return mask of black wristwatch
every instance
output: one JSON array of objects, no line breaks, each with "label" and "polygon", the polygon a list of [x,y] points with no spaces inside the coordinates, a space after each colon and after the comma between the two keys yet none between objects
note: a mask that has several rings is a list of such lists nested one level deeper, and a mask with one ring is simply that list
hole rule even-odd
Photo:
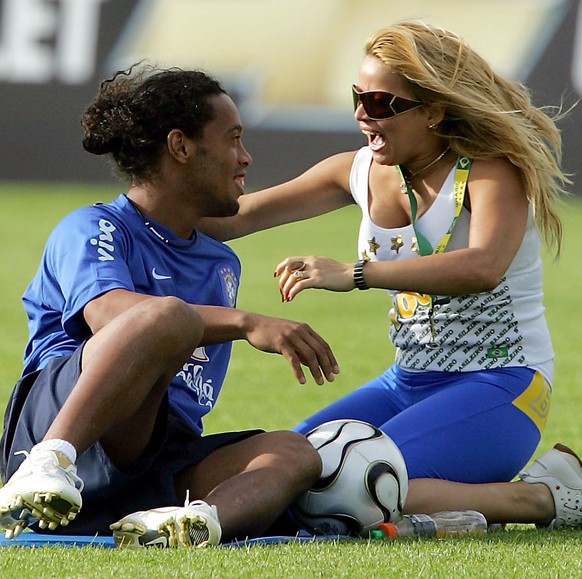
[{"label": "black wristwatch", "polygon": [[363,267],[366,262],[367,261],[362,259],[357,261],[354,266],[353,275],[354,282],[356,287],[360,290],[366,290],[370,289],[366,283],[363,274]]}]

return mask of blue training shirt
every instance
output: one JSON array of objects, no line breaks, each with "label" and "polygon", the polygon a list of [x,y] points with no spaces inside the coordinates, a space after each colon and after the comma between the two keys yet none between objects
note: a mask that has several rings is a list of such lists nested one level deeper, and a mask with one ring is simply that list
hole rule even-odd
[{"label": "blue training shirt", "polygon": [[[23,302],[28,318],[29,340],[25,350],[23,375],[43,367],[53,357],[73,353],[91,333],[82,316],[82,309],[89,301],[108,291],[119,288],[154,296],[175,296],[193,304],[235,307],[241,270],[239,258],[229,247],[198,232],[189,240],[178,238],[167,228],[143,217],[123,194],[109,203],[81,208],[72,212],[59,223],[49,236],[37,273],[24,292]],[[202,417],[214,407],[225,376],[231,351],[231,342],[196,348],[189,360],[176,375],[168,389],[170,405],[198,432],[202,432]]]}]

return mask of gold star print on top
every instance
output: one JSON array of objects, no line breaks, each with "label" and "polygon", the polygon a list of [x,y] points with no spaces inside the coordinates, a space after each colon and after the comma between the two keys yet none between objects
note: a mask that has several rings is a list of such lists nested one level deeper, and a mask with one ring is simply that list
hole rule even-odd
[{"label": "gold star print on top", "polygon": [[368,243],[369,249],[371,253],[376,254],[378,249],[382,246],[377,242],[375,237],[372,237],[374,238],[368,240]]},{"label": "gold star print on top", "polygon": [[411,241],[411,248],[410,248],[412,252],[419,253],[419,249],[417,237],[416,236],[412,236]]},{"label": "gold star print on top", "polygon": [[396,252],[398,255],[400,248],[402,248],[404,244],[402,240],[402,236],[399,234],[396,236],[391,238],[391,250]]}]

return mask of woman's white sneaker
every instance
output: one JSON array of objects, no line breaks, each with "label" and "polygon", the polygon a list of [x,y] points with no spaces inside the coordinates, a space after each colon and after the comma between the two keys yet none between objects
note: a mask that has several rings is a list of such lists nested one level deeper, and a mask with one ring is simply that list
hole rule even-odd
[{"label": "woman's white sneaker", "polygon": [[528,483],[543,483],[550,489],[555,504],[556,516],[549,526],[551,528],[560,528],[564,527],[577,528],[582,528],[582,463],[574,451],[562,444],[556,444],[554,448],[544,453],[527,469],[519,473],[519,478]]},{"label": "woman's white sneaker", "polygon": [[209,505],[203,501],[193,501],[181,507],[163,507],[133,513],[110,525],[116,546],[126,548],[144,548],[148,547],[169,548],[216,545],[220,542],[221,530],[216,507]]}]

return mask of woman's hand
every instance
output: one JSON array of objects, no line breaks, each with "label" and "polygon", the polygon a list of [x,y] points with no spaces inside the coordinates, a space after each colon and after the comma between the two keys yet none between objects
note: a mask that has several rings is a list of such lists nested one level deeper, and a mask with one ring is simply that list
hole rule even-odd
[{"label": "woman's hand", "polygon": [[353,278],[353,264],[340,263],[330,258],[317,256],[287,257],[275,267],[274,277],[279,277],[279,286],[283,301],[290,301],[301,291],[308,288],[326,289],[333,291],[351,291],[355,286]]}]

